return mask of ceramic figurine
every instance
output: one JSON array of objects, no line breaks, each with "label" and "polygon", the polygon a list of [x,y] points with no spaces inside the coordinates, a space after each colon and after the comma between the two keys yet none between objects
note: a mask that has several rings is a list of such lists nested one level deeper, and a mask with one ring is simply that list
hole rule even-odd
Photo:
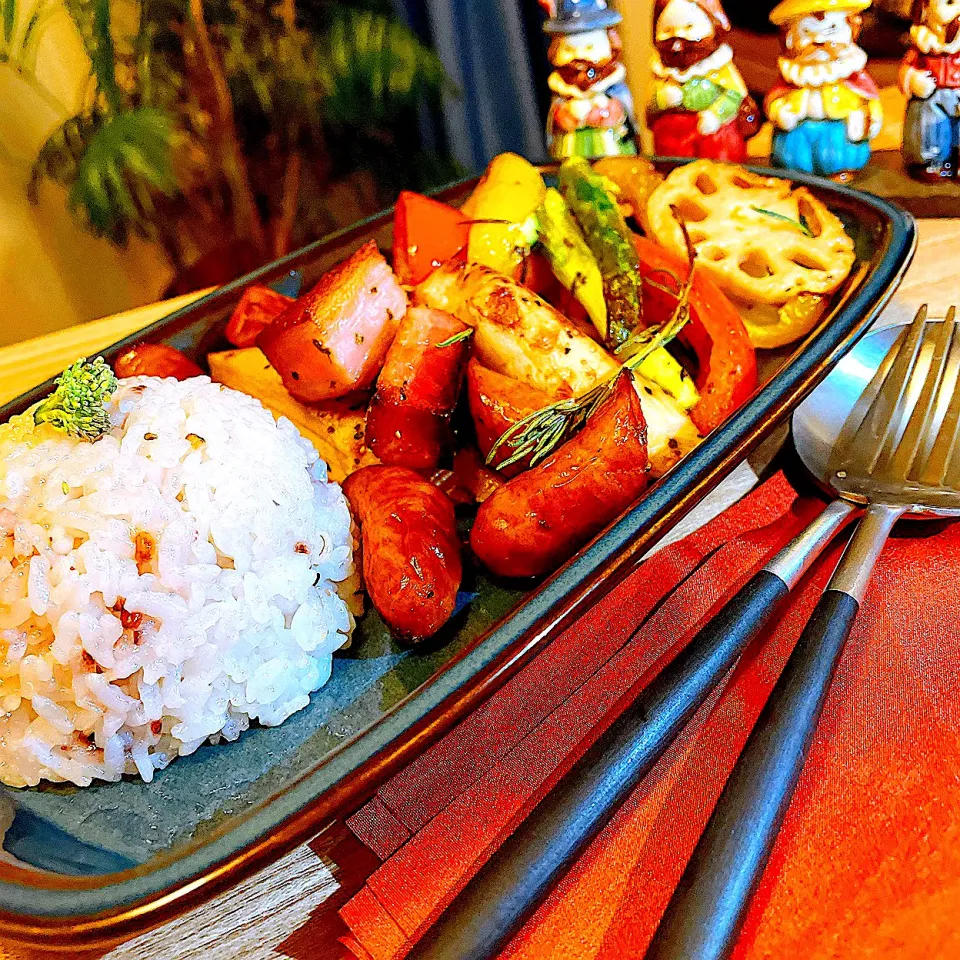
[{"label": "ceramic figurine", "polygon": [[783,0],[770,14],[771,21],[781,28],[783,53],[778,63],[782,81],[767,94],[765,109],[774,126],[772,161],[777,166],[847,181],[866,165],[871,155],[871,142],[881,130],[882,114],[878,88],[866,70],[868,56],[857,44],[863,11],[870,6],[870,0]]},{"label": "ceramic figurine", "polygon": [[648,108],[648,118],[657,155],[666,156],[697,157],[739,162],[746,158],[746,141],[759,130],[758,111],[733,61],[732,49],[724,40],[730,31],[730,24],[718,0],[656,0],[654,11],[653,95]]},{"label": "ceramic figurine", "polygon": [[539,0],[551,18],[544,25],[545,32],[552,37],[548,56],[553,69],[547,82],[554,95],[547,120],[548,151],[554,159],[576,156],[589,158],[636,153],[633,99],[625,81],[625,69],[621,61],[621,43],[615,27],[622,21],[620,14],[607,8],[604,0]]},{"label": "ceramic figurine", "polygon": [[952,0],[916,0],[912,11],[913,25],[911,31],[912,48],[904,59],[900,74],[900,86],[908,101],[903,134],[903,152],[904,160],[911,174],[921,179],[936,181],[957,177],[958,145],[960,138],[960,4]]}]

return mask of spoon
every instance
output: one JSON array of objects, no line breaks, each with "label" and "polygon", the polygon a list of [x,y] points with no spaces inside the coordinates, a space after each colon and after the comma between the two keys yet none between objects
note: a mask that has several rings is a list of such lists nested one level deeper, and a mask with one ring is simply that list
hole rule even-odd
[{"label": "spoon", "polygon": [[[687,646],[646,686],[637,685],[624,696],[622,713],[546,795],[484,865],[408,955],[423,960],[493,957],[520,927],[641,780],[649,772],[760,630],[770,621],[782,601],[832,539],[860,510],[859,504],[839,497],[802,533],[759,572],[707,623]],[[857,399],[868,390],[875,372],[883,365],[900,331],[885,329],[869,335],[859,342],[804,405],[805,414],[794,419],[794,439],[807,466],[816,477],[826,477],[832,445]],[[923,330],[927,316],[923,309],[910,329]]]},{"label": "spoon", "polygon": [[[945,321],[929,324],[923,310],[906,330],[883,330],[872,337],[862,353],[877,349],[879,363],[860,366],[853,354],[794,415],[794,431],[800,456],[818,481],[846,501],[866,505],[866,513],[756,723],[646,953],[647,960],[711,960],[730,956],[753,894],[761,878],[811,744],[836,667],[863,601],[874,566],[896,522],[907,515],[918,520],[960,516],[960,333],[952,308]],[[877,369],[865,390],[861,380]]]}]

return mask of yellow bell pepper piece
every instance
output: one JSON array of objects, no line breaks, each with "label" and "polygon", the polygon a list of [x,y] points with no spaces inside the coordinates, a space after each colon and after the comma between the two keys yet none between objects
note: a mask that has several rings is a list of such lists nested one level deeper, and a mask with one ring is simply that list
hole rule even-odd
[{"label": "yellow bell pepper piece", "polygon": [[537,238],[537,224],[535,214],[544,199],[546,190],[542,177],[535,167],[526,160],[512,153],[505,153],[494,158],[474,192],[461,209],[470,220],[505,222],[477,223],[471,225],[468,246],[468,260],[484,265],[512,277]]}]

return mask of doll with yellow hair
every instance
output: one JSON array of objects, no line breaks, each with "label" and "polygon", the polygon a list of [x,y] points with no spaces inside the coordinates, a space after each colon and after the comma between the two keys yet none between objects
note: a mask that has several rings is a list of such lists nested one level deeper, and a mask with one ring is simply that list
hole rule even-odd
[{"label": "doll with yellow hair", "polygon": [[863,11],[870,6],[870,0],[784,0],[771,13],[770,20],[781,28],[783,54],[778,61],[782,82],[769,92],[764,105],[775,130],[771,157],[775,165],[845,181],[864,167],[871,156],[871,141],[879,134],[883,119],[878,89],[866,70],[867,55],[857,44]]}]

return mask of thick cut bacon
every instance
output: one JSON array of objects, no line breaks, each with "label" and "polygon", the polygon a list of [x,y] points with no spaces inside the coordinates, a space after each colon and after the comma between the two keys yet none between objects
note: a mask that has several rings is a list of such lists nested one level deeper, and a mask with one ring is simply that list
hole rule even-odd
[{"label": "thick cut bacon", "polygon": [[620,374],[614,393],[588,422],[585,428],[541,464],[509,481],[480,506],[471,534],[471,546],[478,559],[494,573],[508,577],[533,577],[552,571],[583,546],[636,500],[646,487],[648,481],[646,431],[640,402],[627,371]]},{"label": "thick cut bacon", "polygon": [[264,329],[256,343],[280,374],[287,389],[296,398],[306,402],[316,402],[342,396],[370,385],[376,376],[407,308],[406,295],[374,242],[370,241],[323,277],[314,289],[290,306],[284,314]]},{"label": "thick cut bacon", "polygon": [[387,354],[367,416],[367,439],[373,452],[383,463],[427,471],[435,469],[450,438],[450,418],[457,401],[469,348],[468,340],[447,343],[450,339],[469,331],[467,327],[451,315],[442,311],[419,307],[408,311]]}]

